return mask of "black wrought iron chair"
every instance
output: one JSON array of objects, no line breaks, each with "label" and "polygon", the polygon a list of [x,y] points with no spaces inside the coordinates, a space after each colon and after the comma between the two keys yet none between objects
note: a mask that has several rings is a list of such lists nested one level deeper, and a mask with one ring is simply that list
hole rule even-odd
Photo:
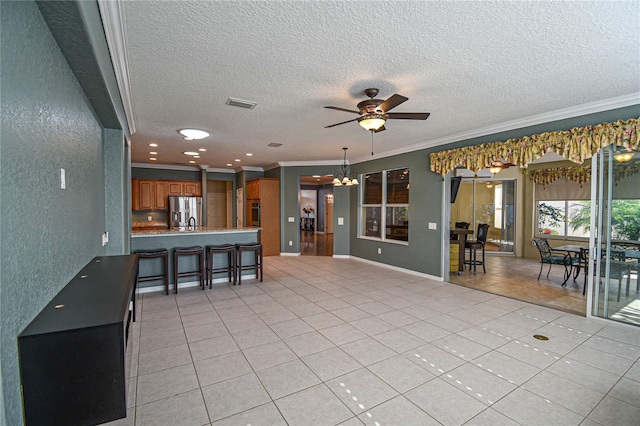
[{"label": "black wrought iron chair", "polygon": [[564,265],[564,281],[567,281],[571,272],[569,267],[571,264],[572,260],[569,253],[554,250],[550,246],[546,238],[535,238],[534,242],[540,254],[541,260],[541,264],[539,274],[537,279],[539,280],[543,269],[543,265],[548,264],[549,268],[546,276],[548,277],[551,269],[551,265]]},{"label": "black wrought iron chair", "polygon": [[[469,248],[469,260],[465,260],[463,264],[468,264],[471,270],[472,265],[475,274],[476,270],[476,266],[482,265],[484,273],[486,273],[485,262],[485,249],[486,241],[488,236],[489,224],[478,224],[477,232],[475,240],[467,240],[465,243],[465,249]],[[477,260],[477,251],[482,249],[482,261]]]}]

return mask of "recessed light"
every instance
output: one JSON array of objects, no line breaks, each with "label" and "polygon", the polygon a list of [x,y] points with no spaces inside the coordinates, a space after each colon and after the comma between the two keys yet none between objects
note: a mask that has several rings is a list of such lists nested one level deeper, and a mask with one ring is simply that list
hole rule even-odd
[{"label": "recessed light", "polygon": [[225,165],[230,167],[234,165],[230,163],[229,163],[228,163]]},{"label": "recessed light", "polygon": [[238,162],[242,161],[240,160],[242,159],[236,159],[233,161]]},{"label": "recessed light", "polygon": [[202,152],[206,152],[206,149],[204,148],[199,148],[199,151]]},{"label": "recessed light", "polygon": [[200,155],[198,154],[200,153],[191,151],[187,151],[182,153],[189,156],[195,156]]},{"label": "recessed light", "polygon": [[320,178],[322,176],[318,175],[312,175],[312,177],[316,178]]},{"label": "recessed light", "polygon": [[157,155],[157,152],[153,151],[149,152],[150,155]]},{"label": "recessed light", "polygon": [[190,160],[189,163],[193,164],[197,163],[193,160]]},{"label": "recessed light", "polygon": [[247,154],[245,155],[250,157],[254,155],[251,153],[245,153]]},{"label": "recessed light", "polygon": [[159,145],[156,143],[151,143],[147,146],[153,147],[157,147]]},{"label": "recessed light", "polygon": [[156,161],[157,159],[154,157],[150,157],[151,162],[152,161]]},{"label": "recessed light", "polygon": [[200,155],[197,155],[193,156],[193,158],[199,159],[200,157]]},{"label": "recessed light", "polygon": [[185,137],[186,140],[197,140],[205,138],[211,135],[207,132],[202,130],[196,129],[182,129],[178,131],[181,134]]}]

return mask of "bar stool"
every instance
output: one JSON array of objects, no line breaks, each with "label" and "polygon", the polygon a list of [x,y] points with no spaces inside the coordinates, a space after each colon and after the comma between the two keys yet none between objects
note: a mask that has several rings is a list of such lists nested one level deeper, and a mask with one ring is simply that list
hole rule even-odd
[{"label": "bar stool", "polygon": [[[486,273],[485,262],[485,247],[488,234],[489,224],[478,224],[477,232],[476,236],[476,240],[467,240],[464,247],[469,249],[469,260],[464,260],[465,264],[469,265],[470,271],[473,266],[473,272],[476,273],[476,266],[481,265],[483,268],[484,273]],[[482,250],[482,260],[477,260],[477,250]]]},{"label": "bar stool", "polygon": [[[256,277],[257,279],[259,270],[260,281],[263,282],[263,252],[261,243],[235,243],[236,255],[236,273],[238,285],[241,285],[242,271],[255,269],[256,273]],[[255,260],[254,264],[248,265],[242,265],[243,252],[253,252],[255,255]]]},{"label": "bar stool", "polygon": [[160,280],[164,280],[165,292],[168,296],[169,292],[169,279],[168,256],[168,249],[152,249],[150,250],[139,250],[134,253],[138,255],[138,271],[140,267],[140,262],[144,259],[154,259],[158,258],[162,259],[163,273],[159,274],[145,275],[138,275],[136,281],[136,286],[137,288],[139,283],[144,282]]},{"label": "bar stool", "polygon": [[[228,272],[229,282],[233,280],[233,284],[236,285],[235,256],[236,258],[235,245],[231,244],[224,244],[222,245],[210,245],[206,246],[206,261],[207,281],[209,285],[209,288],[212,288],[213,278],[213,274],[220,272]],[[214,255],[227,253],[227,265],[216,268],[214,266]]]},{"label": "bar stool", "polygon": [[[198,276],[200,281],[200,286],[203,290],[205,289],[204,278],[205,274],[204,265],[204,248],[200,246],[194,246],[192,247],[177,247],[173,249],[174,283],[174,288],[176,295],[178,292],[178,279],[183,277]],[[180,272],[179,269],[179,261],[180,257],[184,257],[187,256],[198,256],[198,269],[191,270]]]}]

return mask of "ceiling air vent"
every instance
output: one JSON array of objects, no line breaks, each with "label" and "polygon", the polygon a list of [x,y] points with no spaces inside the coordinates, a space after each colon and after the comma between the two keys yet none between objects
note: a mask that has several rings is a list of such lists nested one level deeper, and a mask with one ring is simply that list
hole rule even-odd
[{"label": "ceiling air vent", "polygon": [[227,99],[226,104],[228,105],[249,109],[254,109],[257,104],[257,102],[249,101],[230,97],[230,98]]},{"label": "ceiling air vent", "polygon": [[270,143],[266,146],[273,147],[277,147],[275,148],[282,146],[282,143],[279,143],[273,142],[271,143]]}]

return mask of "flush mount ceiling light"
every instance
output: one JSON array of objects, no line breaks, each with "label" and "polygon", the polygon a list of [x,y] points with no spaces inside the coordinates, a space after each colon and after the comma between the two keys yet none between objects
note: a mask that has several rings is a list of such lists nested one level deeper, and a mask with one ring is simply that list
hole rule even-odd
[{"label": "flush mount ceiling light", "polygon": [[374,113],[365,115],[357,119],[360,125],[367,130],[371,131],[375,131],[383,127],[386,121],[386,117],[385,114]]},{"label": "flush mount ceiling light", "polygon": [[633,157],[634,156],[634,152],[629,150],[624,150],[622,151],[616,151],[613,156],[616,161],[621,162],[626,162],[630,161]]},{"label": "flush mount ceiling light", "polygon": [[182,129],[178,132],[184,136],[185,140],[197,140],[205,138],[211,135],[207,132],[202,130],[196,129]]},{"label": "flush mount ceiling light", "polygon": [[187,151],[182,153],[185,155],[192,156],[198,156],[199,154],[199,152],[189,151]]},{"label": "flush mount ceiling light", "polygon": [[346,154],[348,148],[344,147],[344,155],[343,164],[340,171],[334,173],[334,178],[332,182],[334,186],[343,186],[341,185],[349,186],[358,185],[359,183],[356,177],[352,178],[349,177],[350,173],[350,167],[347,163]]}]

